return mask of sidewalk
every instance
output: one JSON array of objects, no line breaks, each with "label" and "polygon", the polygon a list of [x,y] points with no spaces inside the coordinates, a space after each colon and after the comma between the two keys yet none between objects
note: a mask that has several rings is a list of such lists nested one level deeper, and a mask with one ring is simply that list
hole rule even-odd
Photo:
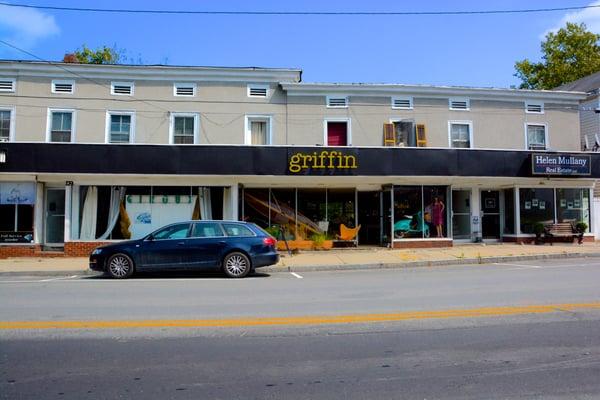
[{"label": "sidewalk", "polygon": [[[384,248],[346,249],[323,251],[305,251],[292,256],[282,252],[282,258],[277,265],[260,269],[261,272],[291,271],[289,272],[382,268],[392,268],[445,265],[491,263],[554,258],[600,257],[600,242],[580,245],[573,244],[559,244],[541,246],[512,244],[474,244],[458,245],[448,248],[416,249],[396,249],[392,250]],[[88,269],[87,258],[77,258],[57,257],[55,258],[16,258],[0,259],[0,275],[74,275],[97,274]]]}]

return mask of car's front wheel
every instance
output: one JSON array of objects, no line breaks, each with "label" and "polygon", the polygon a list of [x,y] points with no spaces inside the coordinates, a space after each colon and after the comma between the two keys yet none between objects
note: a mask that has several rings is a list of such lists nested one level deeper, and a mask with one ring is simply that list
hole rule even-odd
[{"label": "car's front wheel", "polygon": [[251,265],[250,261],[246,255],[240,252],[233,252],[226,255],[223,261],[223,270],[227,277],[232,278],[242,278],[246,276],[251,270]]},{"label": "car's front wheel", "polygon": [[134,270],[134,264],[132,260],[127,254],[118,253],[111,256],[108,260],[106,269],[109,276],[115,279],[124,279],[129,277],[133,274]]}]

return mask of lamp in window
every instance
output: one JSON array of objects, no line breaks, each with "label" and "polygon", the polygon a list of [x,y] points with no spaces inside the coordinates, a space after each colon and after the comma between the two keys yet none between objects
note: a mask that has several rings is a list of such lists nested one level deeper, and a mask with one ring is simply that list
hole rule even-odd
[{"label": "lamp in window", "polygon": [[4,149],[0,149],[0,164],[2,164],[6,163],[7,155],[7,150]]}]

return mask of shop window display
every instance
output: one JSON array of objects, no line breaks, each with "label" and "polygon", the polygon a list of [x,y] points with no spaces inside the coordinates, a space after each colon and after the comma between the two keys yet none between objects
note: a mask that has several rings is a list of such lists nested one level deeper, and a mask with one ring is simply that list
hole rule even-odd
[{"label": "shop window display", "polygon": [[446,200],[447,186],[423,186],[424,219],[429,228],[430,233],[429,237],[443,238],[447,236],[447,204]]},{"label": "shop window display", "polygon": [[590,212],[589,189],[556,189],[557,209],[557,218],[559,223],[570,222],[575,225],[579,222],[583,222],[587,224],[589,232],[590,220]]},{"label": "shop window display", "polygon": [[417,238],[430,237],[430,227],[425,221],[423,210],[422,186],[399,186],[394,188],[394,226],[393,224],[394,239]]},{"label": "shop window display", "polygon": [[520,219],[520,228],[522,233],[530,234],[534,233],[534,228],[536,224],[540,223],[545,225],[554,223],[554,190],[543,188],[532,188],[528,189],[519,189]]},{"label": "shop window display", "polygon": [[31,243],[33,239],[34,207],[35,205],[35,184],[31,183],[9,182],[4,183],[0,183],[0,243]]},{"label": "shop window display", "polygon": [[327,231],[328,236],[334,238],[340,234],[340,225],[343,224],[348,227],[352,228],[355,227],[356,222],[355,215],[355,198],[356,194],[354,189],[329,189],[327,192],[327,227],[323,226],[324,230]]}]

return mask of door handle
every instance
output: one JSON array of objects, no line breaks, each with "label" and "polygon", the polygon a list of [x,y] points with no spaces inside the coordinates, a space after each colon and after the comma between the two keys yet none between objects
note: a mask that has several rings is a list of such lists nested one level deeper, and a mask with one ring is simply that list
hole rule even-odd
[{"label": "door handle", "polygon": [[185,242],[178,242],[177,244],[178,246],[185,245]]}]

